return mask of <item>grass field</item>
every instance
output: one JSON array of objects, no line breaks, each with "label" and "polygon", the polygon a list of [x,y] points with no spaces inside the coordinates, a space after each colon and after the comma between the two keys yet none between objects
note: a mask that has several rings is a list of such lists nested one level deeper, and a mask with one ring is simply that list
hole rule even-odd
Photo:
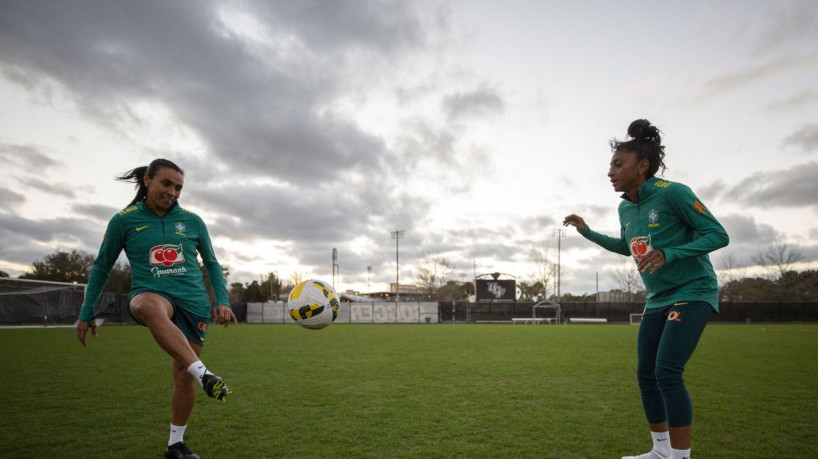
[{"label": "grass field", "polygon": [[[461,457],[613,458],[650,449],[650,439],[642,413],[634,371],[636,325],[335,325],[316,332],[289,325],[242,325],[226,329],[211,327],[203,359],[235,392],[225,404],[200,396],[186,435],[186,442],[204,458]],[[142,326],[102,327],[84,350],[70,329],[0,329],[2,356],[0,367],[0,457],[161,457],[169,428],[170,361]],[[698,458],[818,458],[818,364],[818,325],[712,325],[708,327],[685,373],[694,403],[694,455]]]}]

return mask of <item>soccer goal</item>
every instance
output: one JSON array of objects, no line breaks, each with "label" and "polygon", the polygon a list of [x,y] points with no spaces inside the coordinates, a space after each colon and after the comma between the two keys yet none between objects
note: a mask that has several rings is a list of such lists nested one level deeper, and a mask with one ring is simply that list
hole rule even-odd
[{"label": "soccer goal", "polygon": [[44,326],[71,325],[77,320],[78,314],[84,298],[86,284],[43,281],[22,279],[0,278],[0,325],[7,326],[16,326],[35,325]]},{"label": "soccer goal", "polygon": [[554,317],[549,317],[541,318],[540,320],[550,323],[560,324],[561,320],[561,307],[559,303],[547,301],[543,300],[533,305],[532,310],[532,318],[537,319],[537,309],[545,309],[546,311],[551,310],[554,312]]},{"label": "soccer goal", "polygon": [[640,323],[642,318],[643,313],[630,313],[629,316],[630,324],[632,325],[636,325]]}]

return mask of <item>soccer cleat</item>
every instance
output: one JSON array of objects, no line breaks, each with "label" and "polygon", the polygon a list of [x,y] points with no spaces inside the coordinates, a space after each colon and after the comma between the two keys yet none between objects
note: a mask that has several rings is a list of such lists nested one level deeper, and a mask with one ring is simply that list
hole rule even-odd
[{"label": "soccer cleat", "polygon": [[226,396],[231,394],[233,392],[227,387],[226,387],[222,378],[210,373],[208,373],[202,376],[202,386],[208,396],[223,401]]},{"label": "soccer cleat", "polygon": [[662,455],[654,450],[649,452],[638,456],[625,456],[621,459],[669,459],[669,456]]},{"label": "soccer cleat", "polygon": [[194,453],[188,448],[184,442],[177,442],[172,445],[168,446],[165,452],[164,457],[168,459],[200,459],[200,457]]}]

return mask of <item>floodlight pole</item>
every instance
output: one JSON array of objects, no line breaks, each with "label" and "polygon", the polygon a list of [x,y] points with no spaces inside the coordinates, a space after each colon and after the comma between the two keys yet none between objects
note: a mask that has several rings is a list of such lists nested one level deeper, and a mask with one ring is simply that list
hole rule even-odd
[{"label": "floodlight pole", "polygon": [[339,266],[337,262],[337,249],[333,247],[332,252],[332,287],[335,288],[336,286],[336,274],[340,284],[340,275]]},{"label": "floodlight pole", "polygon": [[552,236],[556,236],[558,239],[558,252],[557,275],[557,290],[556,294],[557,302],[559,302],[561,298],[561,290],[560,292],[561,284],[561,239],[567,236],[567,229],[552,229]]},{"label": "floodlight pole", "polygon": [[406,230],[395,230],[391,232],[391,236],[396,242],[396,290],[395,303],[397,304],[399,301],[399,240],[405,236]]}]

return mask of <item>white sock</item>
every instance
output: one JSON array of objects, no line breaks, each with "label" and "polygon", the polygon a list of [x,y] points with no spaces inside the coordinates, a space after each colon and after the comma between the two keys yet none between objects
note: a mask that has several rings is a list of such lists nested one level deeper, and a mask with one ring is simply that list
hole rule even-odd
[{"label": "white sock", "polygon": [[671,458],[674,459],[690,459],[691,453],[691,449],[689,448],[687,449],[682,450],[676,449],[672,449],[672,453]]},{"label": "white sock", "polygon": [[669,438],[669,434],[666,430],[665,432],[650,432],[653,440],[653,450],[665,457],[671,457],[671,447]]},{"label": "white sock", "polygon": [[207,369],[205,365],[199,360],[198,360],[193,363],[187,368],[188,373],[194,376],[198,382],[202,385],[202,377],[206,374],[211,373]]},{"label": "white sock", "polygon": [[170,435],[168,443],[168,446],[178,443],[183,441],[184,433],[187,426],[177,426],[171,423],[170,431]]}]

